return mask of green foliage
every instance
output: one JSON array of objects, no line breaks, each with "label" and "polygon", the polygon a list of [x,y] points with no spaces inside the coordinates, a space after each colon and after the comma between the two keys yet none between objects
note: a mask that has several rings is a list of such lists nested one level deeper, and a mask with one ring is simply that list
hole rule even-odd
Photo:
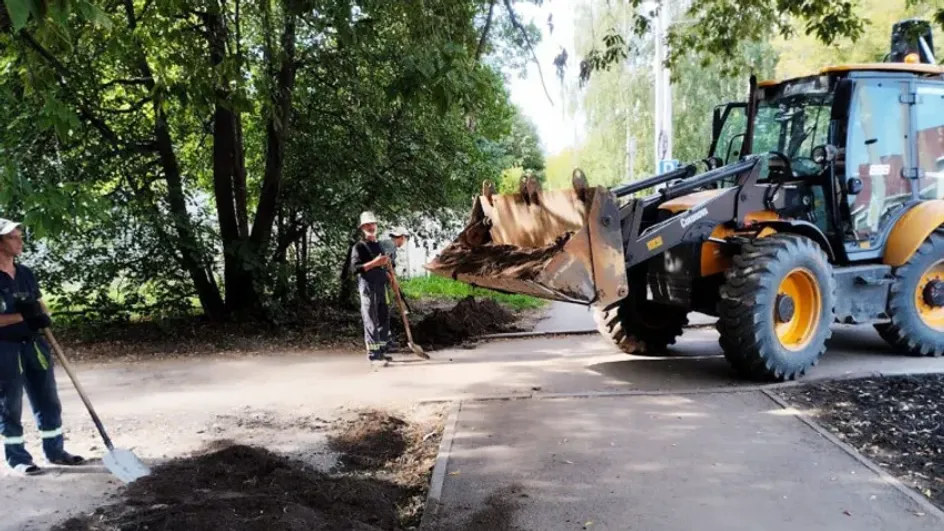
[{"label": "green foliage", "polygon": [[[704,0],[692,3],[680,18],[687,22],[675,24],[669,30],[668,41],[670,48],[669,65],[673,67],[684,64],[686,55],[696,54],[705,65],[714,64],[726,75],[742,73],[748,64],[743,55],[731,52],[746,43],[763,42],[776,38],[787,40],[802,37],[818,44],[829,47],[846,42],[854,42],[874,31],[876,22],[871,15],[886,13],[895,9],[873,11],[868,0],[824,0],[813,2],[806,0],[742,0],[735,2],[724,0]],[[628,0],[619,4],[629,8],[631,19],[628,24],[611,26],[596,34],[604,36],[583,53],[580,65],[580,78],[585,83],[596,71],[605,71],[639,50],[639,40],[650,34],[653,20],[660,9],[670,8],[671,4],[663,0],[657,0],[653,3],[640,0]],[[906,0],[909,8],[922,9],[944,30],[944,8],[930,0]],[[887,37],[888,28],[880,30]],[[643,5],[656,7],[644,10]]]},{"label": "green foliage", "polygon": [[[578,166],[584,170],[591,184],[611,185],[649,176],[655,174],[654,145],[654,100],[652,70],[653,52],[651,44],[641,39],[630,44],[633,51],[624,64],[599,72],[576,86],[569,87],[571,96],[585,119],[586,136],[576,149],[548,158],[548,178],[553,187],[569,187],[573,167]],[[707,157],[711,134],[711,115],[715,106],[730,101],[743,101],[747,92],[746,76],[727,75],[724,71],[705,61],[702,53],[691,52],[679,55],[673,74],[673,103],[674,157],[683,162],[695,162]],[[582,55],[595,46],[593,36],[612,28],[619,32],[631,32],[639,20],[632,5],[610,3],[599,0],[586,0],[581,6],[575,28],[577,54]],[[762,78],[772,75],[778,56],[769,44],[743,42],[736,47],[736,56]]]},{"label": "green foliage", "polygon": [[507,294],[479,288],[475,288],[467,284],[436,276],[418,277],[402,281],[401,288],[408,299],[422,299],[426,298],[458,300],[471,296],[492,299],[500,303],[507,305],[516,310],[529,310],[542,308],[548,303],[544,300],[522,295]]},{"label": "green foliage", "polygon": [[[188,311],[196,295],[206,313],[215,318],[263,309],[278,313],[294,300],[333,299],[359,211],[370,208],[390,221],[433,220],[445,227],[487,178],[497,180],[504,169],[516,165],[544,169],[535,131],[512,108],[498,66],[518,67],[528,55],[521,29],[510,21],[515,2],[505,2],[486,33],[489,3],[480,0],[407,2],[368,0],[357,4],[335,0],[127,0],[120,2],[93,0],[5,0],[0,15],[0,124],[0,214],[26,220],[33,238],[31,256],[49,292],[62,307],[89,309],[117,303],[144,307],[145,312]],[[525,25],[529,42],[537,42],[534,26]]]},{"label": "green foliage", "polygon": [[[892,28],[895,22],[912,17],[930,19],[935,9],[930,2],[913,2],[909,0],[860,0],[860,11],[868,21],[867,31],[857,39],[838,39],[831,45],[825,45],[812,36],[796,35],[789,39],[779,38],[771,40],[781,57],[777,67],[777,77],[784,78],[807,75],[828,64],[871,62],[881,61],[889,51],[889,41]],[[944,23],[938,32],[944,38]]]},{"label": "green foliage", "polygon": [[518,191],[522,177],[534,176],[542,183],[546,181],[544,156],[536,126],[533,122],[521,113],[520,109],[514,107],[511,119],[510,129],[500,140],[497,147],[503,154],[502,161],[503,168],[497,184],[498,193],[514,193]]}]

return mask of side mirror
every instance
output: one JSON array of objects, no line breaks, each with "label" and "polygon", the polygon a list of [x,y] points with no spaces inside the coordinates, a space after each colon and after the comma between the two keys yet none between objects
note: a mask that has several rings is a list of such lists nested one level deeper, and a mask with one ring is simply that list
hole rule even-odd
[{"label": "side mirror", "polygon": [[812,160],[818,164],[825,164],[833,162],[838,157],[838,149],[834,146],[826,144],[827,145],[820,145],[813,148],[812,153]]},{"label": "side mirror", "polygon": [[846,182],[846,193],[850,195],[857,195],[862,191],[863,187],[863,183],[861,179],[857,177],[851,177]]}]

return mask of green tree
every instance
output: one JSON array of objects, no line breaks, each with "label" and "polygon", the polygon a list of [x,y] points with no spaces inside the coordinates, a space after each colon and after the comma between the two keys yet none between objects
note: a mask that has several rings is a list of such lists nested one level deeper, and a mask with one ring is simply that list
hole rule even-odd
[{"label": "green tree", "polygon": [[[591,183],[609,185],[652,175],[655,167],[654,153],[653,82],[652,72],[653,54],[651,43],[641,39],[632,46],[632,53],[624,62],[597,73],[570,89],[585,120],[586,137],[577,150],[575,163],[583,169]],[[673,104],[674,156],[684,162],[696,162],[706,157],[711,136],[711,114],[715,106],[730,101],[743,101],[747,94],[747,77],[727,73],[708,63],[700,53],[689,52],[679,56],[673,71]],[[595,44],[593,37],[611,27],[621,31],[630,31],[635,20],[634,9],[630,4],[612,4],[601,1],[586,1],[576,20],[576,55],[587,53]],[[772,76],[778,56],[770,45],[759,43],[740,43],[737,48],[744,65],[762,77]],[[554,179],[562,179],[569,187],[570,171],[561,172]]]},{"label": "green tree", "polygon": [[[856,42],[867,33],[871,13],[863,9],[862,0],[824,0],[813,2],[805,0],[742,0],[735,2],[724,0],[704,0],[690,3],[681,18],[684,22],[673,24],[669,31],[670,55],[667,62],[673,66],[682,61],[685,55],[693,53],[698,55],[705,64],[714,64],[727,74],[739,72],[746,66],[744,57],[737,52],[744,43],[765,42],[777,36],[784,39],[791,39],[799,35],[810,37],[819,44],[830,46],[843,42]],[[665,0],[626,0],[617,4],[631,7],[632,20],[628,29],[623,25],[611,25],[594,34],[600,36],[588,50],[580,55],[580,76],[585,81],[595,72],[608,69],[626,58],[639,44],[638,40],[649,35],[653,20],[659,11],[672,5]],[[944,7],[932,0],[906,0],[908,6],[923,10],[944,30]]]},{"label": "green tree", "polygon": [[502,176],[498,184],[499,193],[512,193],[518,190],[520,179],[527,175],[534,175],[541,182],[545,182],[545,160],[537,128],[532,121],[522,114],[519,108],[515,107],[513,112],[510,130],[500,140],[499,147],[504,154]]},{"label": "green tree", "polygon": [[[316,253],[307,253],[308,244],[335,250],[359,210],[382,202],[390,212],[438,212],[464,202],[483,175],[499,176],[501,152],[493,148],[512,126],[502,79],[485,60],[504,50],[494,64],[529,57],[526,45],[515,55],[502,43],[512,35],[533,44],[534,28],[514,18],[514,2],[506,1],[500,11],[489,1],[361,2],[356,6],[341,0],[154,0],[88,1],[5,0],[0,15],[0,94],[4,123],[15,124],[3,133],[0,146],[8,156],[2,179],[5,208],[34,222],[50,251],[80,247],[83,252],[59,255],[57,266],[47,269],[63,283],[99,283],[109,277],[127,279],[129,292],[146,285],[154,297],[185,301],[194,293],[210,318],[258,313],[269,295],[283,293],[292,253],[297,271],[307,269]],[[81,271],[83,260],[98,255],[102,269],[94,274]],[[183,271],[188,282],[174,281]]]}]

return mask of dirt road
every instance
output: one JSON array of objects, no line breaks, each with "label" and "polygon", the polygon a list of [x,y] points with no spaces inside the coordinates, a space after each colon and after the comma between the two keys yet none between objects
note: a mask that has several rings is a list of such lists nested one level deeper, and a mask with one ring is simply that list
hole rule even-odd
[{"label": "dirt road", "polygon": [[[677,357],[670,359],[638,358],[620,354],[594,335],[493,342],[474,349],[435,352],[433,361],[420,363],[414,357],[374,373],[360,355],[340,353],[170,361],[116,365],[83,365],[78,372],[117,443],[151,462],[188,453],[218,439],[231,439],[297,455],[314,463],[329,464],[334,457],[325,449],[322,426],[353,408],[369,406],[389,408],[407,415],[424,415],[415,405],[421,401],[501,395],[531,395],[664,389],[668,390],[748,385],[735,380],[719,352],[713,330],[690,330],[676,348]],[[0,483],[0,505],[19,508],[5,522],[3,530],[44,529],[67,513],[97,506],[117,486],[100,466],[71,471],[55,471],[36,479],[4,478]],[[944,372],[944,361],[892,356],[873,332],[840,330],[835,335],[830,352],[810,377],[830,377],[854,373],[895,372]],[[86,455],[101,456],[102,446],[64,374],[59,375],[70,449]],[[31,428],[31,449],[39,448]]]}]

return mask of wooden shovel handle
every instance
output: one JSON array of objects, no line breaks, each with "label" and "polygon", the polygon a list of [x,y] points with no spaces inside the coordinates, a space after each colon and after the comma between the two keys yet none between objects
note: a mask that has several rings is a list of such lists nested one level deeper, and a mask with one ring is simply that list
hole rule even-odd
[{"label": "wooden shovel handle", "polygon": [[407,316],[407,312],[400,294],[400,287],[392,267],[388,267],[388,271],[390,276],[393,290],[403,322],[408,341],[411,345],[413,342],[411,330]]},{"label": "wooden shovel handle", "polygon": [[43,333],[53,352],[66,372],[89,413],[96,427],[106,446],[109,451],[113,450],[113,444],[106,432],[103,424],[74,372],[70,362],[66,357],[63,351],[52,332],[49,328],[44,328]]}]

